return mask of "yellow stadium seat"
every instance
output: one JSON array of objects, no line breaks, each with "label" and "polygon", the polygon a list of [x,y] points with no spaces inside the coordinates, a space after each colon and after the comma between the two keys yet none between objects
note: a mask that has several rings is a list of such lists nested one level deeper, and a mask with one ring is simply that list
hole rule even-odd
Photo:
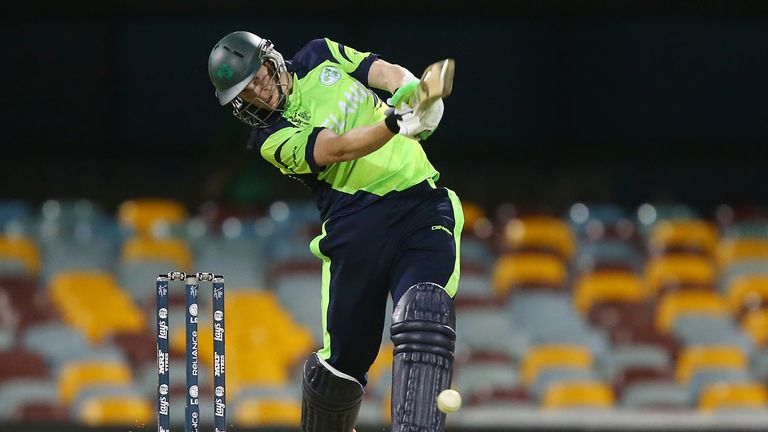
[{"label": "yellow stadium seat", "polygon": [[242,401],[238,404],[234,414],[235,422],[242,427],[264,427],[262,426],[297,427],[300,425],[301,413],[301,402],[292,400],[248,398]]},{"label": "yellow stadium seat", "polygon": [[513,250],[522,249],[530,249],[554,252],[567,259],[571,257],[575,248],[575,243],[573,234],[567,223],[559,218],[542,216],[513,219],[508,222],[505,228],[504,237],[505,245]]},{"label": "yellow stadium seat", "polygon": [[36,245],[31,240],[24,237],[8,236],[0,236],[0,259],[7,260],[14,260],[23,264],[26,271],[34,275],[38,274],[41,270],[42,264],[39,251]]},{"label": "yellow stadium seat", "polygon": [[281,387],[288,384],[290,376],[288,365],[263,347],[259,348],[244,346],[231,346],[228,339],[227,346],[227,375],[228,393],[234,398],[244,388],[255,386],[264,387]]},{"label": "yellow stadium seat", "polygon": [[493,284],[494,292],[498,295],[505,295],[516,286],[532,285],[563,286],[567,277],[567,269],[561,260],[551,255],[539,253],[518,253],[499,257],[496,262],[493,277]]},{"label": "yellow stadium seat", "polygon": [[172,224],[179,224],[186,220],[187,216],[187,212],[185,206],[181,203],[177,201],[165,199],[152,199],[147,198],[126,201],[122,203],[118,209],[118,219],[121,224],[134,230],[136,233],[141,235],[150,233],[151,229],[155,223],[162,221]]},{"label": "yellow stadium seat", "polygon": [[682,352],[677,359],[676,370],[676,380],[681,383],[687,384],[696,371],[704,369],[730,369],[743,370],[747,367],[748,363],[745,353],[737,347],[732,346],[728,346],[706,345],[708,346],[691,346],[683,348]]},{"label": "yellow stadium seat", "polygon": [[99,343],[107,335],[120,332],[134,332],[144,330],[146,325],[145,318],[127,294],[118,287],[114,278],[111,274],[100,271],[66,271],[57,273],[51,280],[49,287],[49,291],[52,302],[58,310],[66,323],[83,332],[91,343]]},{"label": "yellow stadium seat", "polygon": [[153,420],[154,412],[151,403],[146,399],[138,397],[129,397],[108,396],[104,397],[92,397],[85,401],[81,406],[77,414],[78,420],[89,426],[150,426]]},{"label": "yellow stadium seat", "polygon": [[646,266],[646,282],[651,291],[651,294],[656,295],[666,286],[670,285],[674,286],[683,285],[714,285],[716,280],[716,269],[710,260],[704,257],[688,255],[669,255],[655,258],[649,261]]},{"label": "yellow stadium seat", "polygon": [[702,251],[713,258],[718,244],[719,235],[716,229],[711,223],[700,220],[680,220],[672,221],[668,220],[661,222],[654,226],[649,239],[649,245],[652,251],[661,252],[673,248],[697,249]]},{"label": "yellow stadium seat", "polygon": [[556,344],[554,345],[543,345],[535,346],[526,353],[520,369],[522,383],[529,387],[533,384],[539,372],[544,369],[551,368],[565,367],[590,369],[593,364],[593,358],[590,351],[586,347],[577,345],[564,345]]},{"label": "yellow stadium seat", "polygon": [[373,388],[380,383],[383,378],[390,376],[386,373],[392,368],[394,355],[393,350],[393,345],[390,343],[386,343],[381,346],[378,354],[374,362],[368,372],[368,378],[369,388]]},{"label": "yellow stadium seat", "polygon": [[484,210],[477,204],[472,202],[462,202],[462,205],[464,217],[464,224],[465,228],[469,227],[469,228],[473,227],[478,220],[486,217]]},{"label": "yellow stadium seat", "polygon": [[132,375],[128,365],[118,362],[94,361],[79,361],[66,364],[63,366],[58,379],[59,397],[62,403],[69,405],[83,389],[93,386],[110,385],[129,385],[132,379]]},{"label": "yellow stadium seat", "polygon": [[567,381],[565,382],[556,382],[547,387],[543,396],[541,405],[545,409],[591,408],[611,408],[614,404],[614,397],[612,389],[607,385],[603,383],[594,381]]},{"label": "yellow stadium seat", "polygon": [[768,239],[758,238],[735,238],[733,239],[723,240],[718,247],[718,260],[721,268],[725,269],[733,262],[745,260],[768,260]]},{"label": "yellow stadium seat", "polygon": [[750,309],[768,303],[768,276],[759,274],[749,274],[736,277],[727,288],[727,293],[730,307],[732,312],[737,313],[744,308]]},{"label": "yellow stadium seat", "polygon": [[647,298],[647,291],[642,279],[630,272],[622,271],[602,271],[595,273],[586,275],[577,282],[574,293],[574,303],[577,310],[585,315],[595,303],[610,301],[637,302],[641,302]]},{"label": "yellow stadium seat", "polygon": [[146,237],[134,237],[127,240],[123,246],[122,255],[122,260],[127,261],[151,261],[156,260],[169,262],[176,266],[175,270],[188,271],[192,270],[192,254],[187,244],[182,240],[170,238],[158,239]]},{"label": "yellow stadium seat", "polygon": [[755,346],[760,347],[765,347],[768,343],[768,310],[764,309],[758,309],[747,312],[742,320],[742,329],[750,335]]},{"label": "yellow stadium seat", "polygon": [[768,393],[763,385],[759,383],[737,382],[732,383],[724,382],[719,382],[708,385],[704,390],[699,401],[699,409],[706,411],[715,411],[719,409],[748,408],[762,410],[768,406]]},{"label": "yellow stadium seat", "polygon": [[656,325],[659,330],[663,332],[669,332],[678,317],[689,314],[719,316],[728,315],[729,313],[726,301],[718,294],[714,292],[701,290],[684,290],[666,293],[659,301],[656,312]]},{"label": "yellow stadium seat", "polygon": [[[228,295],[226,302],[228,332],[231,337],[247,339],[251,344],[260,342],[272,346],[271,351],[289,363],[294,363],[304,358],[308,352],[315,348],[312,336],[308,329],[296,323],[287,311],[283,309],[272,292],[261,291],[257,292],[234,292]],[[253,310],[258,310],[259,314],[254,317]]]},{"label": "yellow stadium seat", "polygon": [[[244,292],[234,291],[226,296],[226,317],[227,345],[233,350],[260,350],[271,353],[272,360],[284,365],[292,365],[304,359],[308,353],[316,347],[309,331],[296,323],[277,303],[272,292]],[[205,324],[208,318],[203,318],[199,326],[199,354],[201,362],[212,366],[213,359],[212,346],[212,331],[209,325]],[[186,341],[184,328],[180,326],[171,328],[170,347],[173,352],[184,353]],[[201,317],[210,317],[211,312],[201,312]],[[255,315],[253,311],[260,312]]]},{"label": "yellow stadium seat", "polygon": [[386,391],[383,397],[383,401],[380,407],[380,414],[384,424],[387,425],[391,425],[391,420],[392,400],[391,391]]}]

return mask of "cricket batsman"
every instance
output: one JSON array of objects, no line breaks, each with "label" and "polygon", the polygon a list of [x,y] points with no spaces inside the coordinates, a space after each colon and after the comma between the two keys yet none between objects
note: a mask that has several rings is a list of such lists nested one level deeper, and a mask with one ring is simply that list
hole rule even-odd
[{"label": "cricket batsman", "polygon": [[[270,41],[242,30],[221,38],[209,55],[208,70],[220,105],[230,105],[235,117],[252,128],[249,145],[258,147],[262,156],[286,175],[302,181],[312,190],[322,217],[322,233],[311,242],[310,249],[322,262],[322,321],[324,338],[322,348],[308,357],[303,370],[302,430],[306,432],[352,432],[367,383],[367,372],[378,353],[385,320],[387,295],[391,295],[395,306],[390,332],[394,347],[391,418],[393,431],[443,431],[445,416],[436,406],[437,394],[450,387],[456,331],[454,301],[460,276],[459,249],[463,220],[462,206],[454,191],[436,185],[439,176],[419,143],[436,129],[442,117],[444,106],[440,98],[423,110],[416,106],[419,80],[405,68],[328,39],[313,39],[287,62]],[[373,88],[391,92],[393,109],[369,89]]]}]

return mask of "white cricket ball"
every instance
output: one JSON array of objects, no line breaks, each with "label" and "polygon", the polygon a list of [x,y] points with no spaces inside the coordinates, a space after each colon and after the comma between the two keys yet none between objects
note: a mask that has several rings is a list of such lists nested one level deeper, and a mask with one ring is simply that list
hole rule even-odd
[{"label": "white cricket ball", "polygon": [[462,401],[461,395],[457,391],[450,389],[446,389],[439,394],[437,400],[437,405],[439,410],[445,413],[455,412],[460,409]]}]

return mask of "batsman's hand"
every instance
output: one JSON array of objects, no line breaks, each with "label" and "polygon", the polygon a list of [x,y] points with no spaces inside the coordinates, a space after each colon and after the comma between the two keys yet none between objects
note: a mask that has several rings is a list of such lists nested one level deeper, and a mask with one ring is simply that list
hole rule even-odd
[{"label": "batsman's hand", "polygon": [[412,107],[414,100],[415,93],[420,81],[414,77],[413,78],[414,80],[406,83],[397,89],[390,99],[386,102],[390,105],[394,107],[398,107],[403,103]]},{"label": "batsman's hand", "polygon": [[404,103],[399,104],[389,115],[386,122],[391,131],[407,137],[421,141],[429,137],[438,126],[443,115],[444,107],[442,100],[437,100],[427,109],[417,114],[412,107]]}]

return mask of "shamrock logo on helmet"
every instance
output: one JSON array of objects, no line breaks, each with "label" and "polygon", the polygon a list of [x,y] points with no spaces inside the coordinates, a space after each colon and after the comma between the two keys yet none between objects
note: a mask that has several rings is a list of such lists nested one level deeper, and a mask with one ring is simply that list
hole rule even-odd
[{"label": "shamrock logo on helmet", "polygon": [[228,80],[232,80],[234,73],[233,69],[227,64],[226,63],[222,63],[218,69],[217,71],[217,75],[219,78],[223,78]]}]

